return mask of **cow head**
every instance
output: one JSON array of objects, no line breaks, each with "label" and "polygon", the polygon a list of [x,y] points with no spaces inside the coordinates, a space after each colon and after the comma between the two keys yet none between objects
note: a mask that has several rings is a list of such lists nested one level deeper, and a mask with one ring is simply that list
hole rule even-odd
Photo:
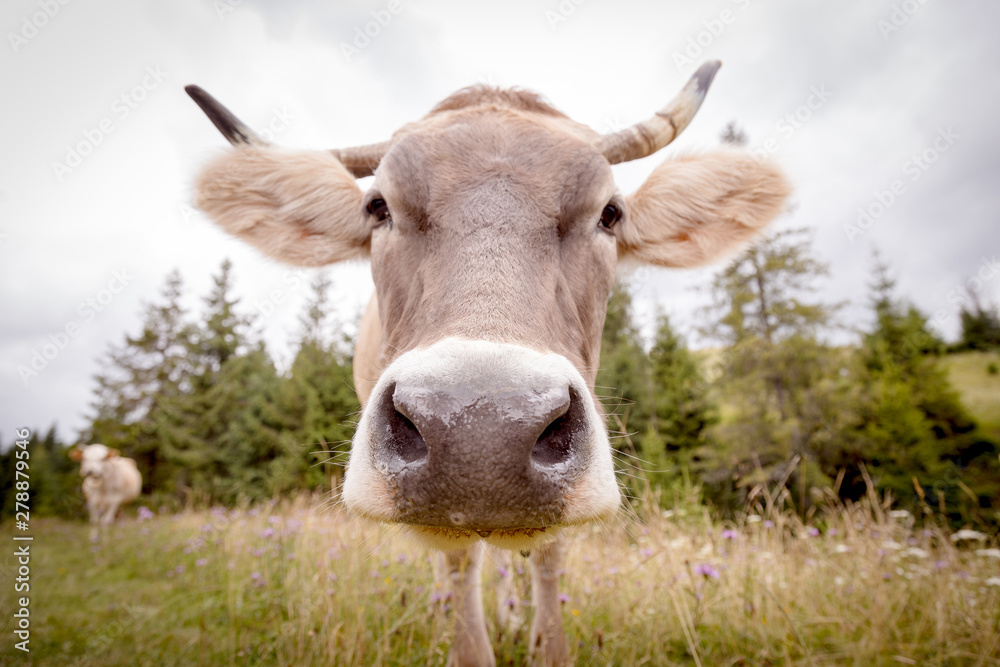
[{"label": "cow head", "polygon": [[[594,394],[603,321],[618,262],[626,258],[667,267],[697,266],[740,247],[780,212],[789,188],[777,169],[733,151],[683,157],[660,164],[637,191],[624,197],[615,186],[610,165],[650,155],[667,144],[692,120],[719,65],[703,65],[675,100],[649,120],[605,137],[561,114],[532,93],[479,87],[461,90],[382,144],[330,151],[290,151],[267,145],[203,90],[192,86],[187,90],[235,147],[205,168],[197,184],[197,202],[219,225],[278,259],[295,265],[317,266],[351,258],[370,258],[377,298],[373,372],[355,379],[364,408],[354,441],[343,493],[346,504],[367,517],[410,525],[423,536],[454,548],[483,537],[494,544],[524,548],[559,527],[604,517],[617,509],[619,497],[601,406]],[[363,193],[354,179],[375,173],[374,183]]]},{"label": "cow head", "polygon": [[99,477],[103,475],[105,462],[109,459],[119,456],[119,451],[101,444],[94,444],[90,445],[79,445],[71,449],[68,456],[73,460],[81,464],[80,473],[84,477]]}]

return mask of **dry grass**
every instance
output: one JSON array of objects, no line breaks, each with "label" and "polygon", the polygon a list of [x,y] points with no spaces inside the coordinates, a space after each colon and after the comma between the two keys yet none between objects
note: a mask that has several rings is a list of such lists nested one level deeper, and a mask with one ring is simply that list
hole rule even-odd
[{"label": "dry grass", "polygon": [[[638,508],[646,520],[628,519],[571,533],[564,583],[564,618],[576,664],[613,665],[1000,665],[1000,554],[993,539],[957,542],[937,527],[914,527],[912,516],[891,513],[873,500],[852,507],[829,507],[805,524],[789,512],[759,510],[734,524],[719,524],[696,506],[662,513],[648,494]],[[431,554],[408,541],[395,529],[362,523],[306,497],[290,502],[242,510],[218,509],[122,520],[99,547],[91,549],[84,524],[55,520],[35,521],[32,568],[32,659],[43,665],[443,665],[452,636],[448,592],[434,583]],[[494,585],[503,574],[494,560],[484,567],[485,598],[499,664],[523,664],[530,607],[520,630],[504,633],[493,622]],[[2,664],[19,664],[24,655],[13,650],[9,592],[4,594]],[[529,599],[527,561],[515,555],[513,572],[519,601]],[[4,587],[13,591],[8,559]]]}]

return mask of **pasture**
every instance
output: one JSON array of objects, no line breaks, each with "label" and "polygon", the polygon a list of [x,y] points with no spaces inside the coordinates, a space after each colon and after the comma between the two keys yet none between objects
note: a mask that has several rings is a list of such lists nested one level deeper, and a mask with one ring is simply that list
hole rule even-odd
[{"label": "pasture", "polygon": [[[1000,665],[1000,549],[984,536],[954,542],[944,529],[915,526],[909,514],[892,512],[873,498],[848,507],[829,504],[805,522],[764,502],[733,524],[715,521],[692,499],[681,499],[673,511],[660,511],[648,492],[631,516],[571,532],[561,602],[575,665]],[[361,522],[320,498],[305,496],[261,506],[156,514],[132,508],[99,546],[89,544],[86,523],[43,518],[33,522],[30,657],[13,649],[11,611],[2,611],[5,641],[0,653],[3,664],[83,665],[443,665],[452,637],[448,589],[435,583],[431,553],[407,540],[397,529]],[[500,567],[491,553],[484,568],[484,597],[498,664],[523,664],[530,613],[527,560],[515,555],[512,571]],[[524,622],[512,631],[497,628],[495,582],[512,576],[517,594],[502,603],[516,606]],[[12,559],[5,557],[4,586],[12,587]]]}]

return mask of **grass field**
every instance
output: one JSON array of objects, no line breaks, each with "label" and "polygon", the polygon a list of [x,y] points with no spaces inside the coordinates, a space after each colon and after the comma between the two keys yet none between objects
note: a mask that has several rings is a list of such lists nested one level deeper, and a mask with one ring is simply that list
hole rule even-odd
[{"label": "grass field", "polygon": [[[891,513],[874,503],[826,509],[807,524],[778,511],[747,516],[736,524],[718,524],[697,510],[660,513],[647,497],[643,521],[629,518],[572,533],[564,581],[564,618],[576,665],[1000,665],[1000,552],[994,542],[976,539],[954,542],[941,529],[911,529],[912,517]],[[139,519],[134,511],[119,522],[99,546],[91,546],[84,523],[52,519],[33,521],[30,655],[13,649],[13,557],[4,555],[1,664],[74,665],[443,665],[452,636],[448,591],[435,583],[430,553],[406,540],[397,530],[360,522],[312,497],[238,510],[213,509]],[[491,560],[484,567],[485,599],[499,664],[524,664],[530,607],[524,606],[524,624],[515,631],[500,631],[493,619],[497,601],[492,588],[502,575],[514,577],[519,601],[529,600],[527,561],[515,555],[513,570],[505,573]],[[7,522],[0,533],[11,536],[15,529]]]},{"label": "grass field", "polygon": [[944,366],[948,369],[950,379],[953,385],[960,393],[962,401],[985,431],[992,438],[1000,440],[1000,373],[991,374],[988,369],[991,363],[1000,367],[1000,355],[996,352],[967,352],[943,357]]}]

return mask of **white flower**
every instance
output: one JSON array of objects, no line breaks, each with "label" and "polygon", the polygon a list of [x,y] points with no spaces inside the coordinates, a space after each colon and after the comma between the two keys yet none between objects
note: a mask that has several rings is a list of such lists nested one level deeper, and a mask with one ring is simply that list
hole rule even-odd
[{"label": "white flower", "polygon": [[991,548],[989,549],[980,549],[975,551],[975,554],[980,556],[989,558],[1000,559],[1000,549],[996,548]]},{"label": "white flower", "polygon": [[967,540],[984,541],[987,539],[987,535],[978,531],[967,529],[963,529],[958,531],[951,536],[951,541],[956,542]]},{"label": "white flower", "polygon": [[850,551],[850,547],[845,544],[838,544],[834,547],[833,552],[838,554],[842,553],[846,553]]},{"label": "white flower", "polygon": [[924,559],[929,556],[928,552],[922,549],[916,547],[912,547],[903,551],[901,555],[915,558]]},{"label": "white flower", "polygon": [[894,541],[890,540],[885,540],[887,541],[883,541],[881,545],[883,549],[897,551],[903,549],[902,545]]},{"label": "white flower", "polygon": [[996,576],[988,578],[985,582],[985,585],[990,586],[995,586],[1000,587],[1000,576]]},{"label": "white flower", "polygon": [[762,518],[758,515],[754,514],[752,515],[748,515],[746,518],[746,522],[749,523],[757,523],[761,522]]},{"label": "white flower", "polygon": [[889,512],[889,516],[893,518],[899,519],[903,519],[907,518],[911,516],[910,512],[904,509],[894,510]]}]

